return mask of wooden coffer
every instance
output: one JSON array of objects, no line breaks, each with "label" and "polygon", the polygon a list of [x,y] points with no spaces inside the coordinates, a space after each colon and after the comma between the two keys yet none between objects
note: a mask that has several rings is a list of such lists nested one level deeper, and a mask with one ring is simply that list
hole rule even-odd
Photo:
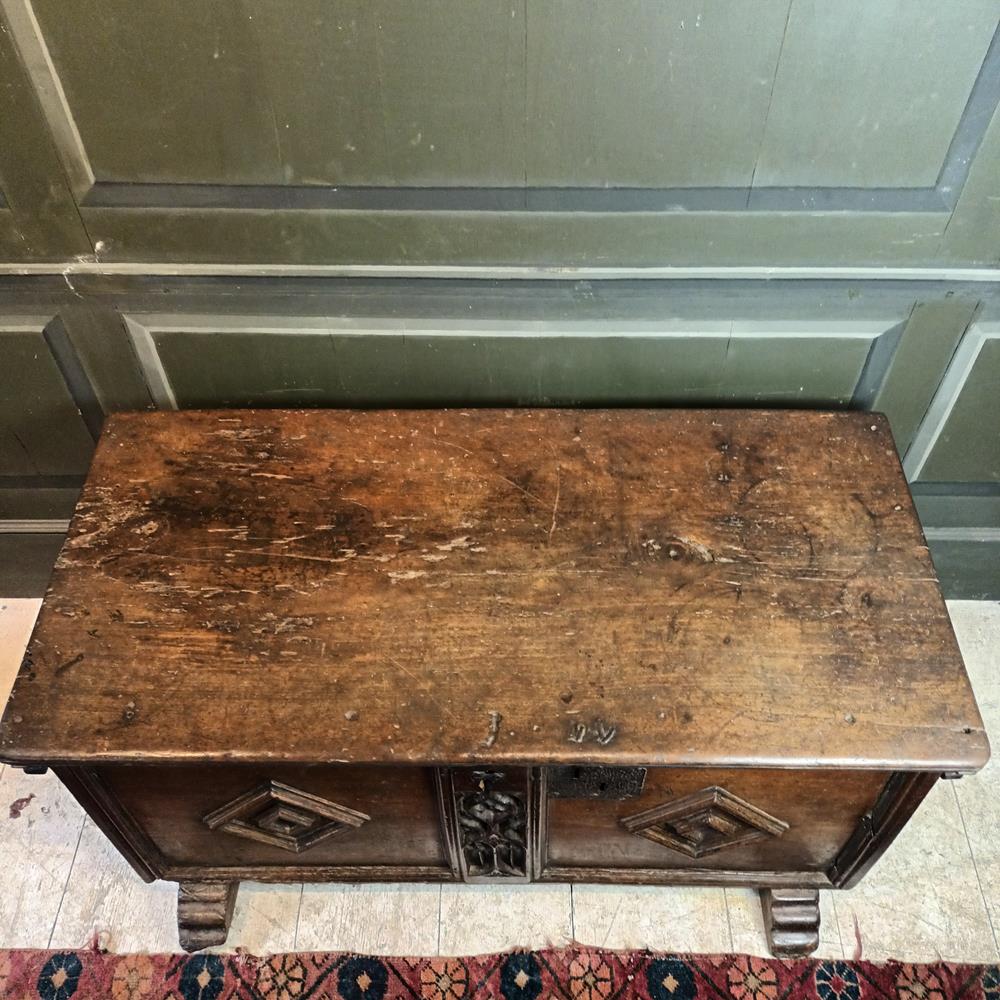
[{"label": "wooden coffer", "polygon": [[548,410],[300,411],[269,410],[120,414],[108,420],[0,730],[0,759],[32,770],[51,766],[143,877],[178,880],[180,942],[189,950],[224,940],[238,881],[401,880],[489,882],[561,881],[757,886],[774,951],[805,954],[818,942],[818,889],[851,886],[887,847],[936,780],[977,770],[989,757],[986,738],[886,422],[878,414],[778,411]]}]

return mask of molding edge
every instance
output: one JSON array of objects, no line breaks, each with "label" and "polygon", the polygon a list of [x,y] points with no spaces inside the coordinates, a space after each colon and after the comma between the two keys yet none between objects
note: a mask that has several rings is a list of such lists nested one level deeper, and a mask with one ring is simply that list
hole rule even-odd
[{"label": "molding edge", "polygon": [[0,276],[77,276],[230,277],[426,278],[469,280],[541,280],[564,281],[617,280],[720,280],[870,281],[941,282],[1000,284],[1000,267],[907,267],[683,266],[641,267],[438,265],[307,265],[218,263],[120,262],[102,261],[94,255],[81,255],[68,260],[42,263],[0,262]]}]

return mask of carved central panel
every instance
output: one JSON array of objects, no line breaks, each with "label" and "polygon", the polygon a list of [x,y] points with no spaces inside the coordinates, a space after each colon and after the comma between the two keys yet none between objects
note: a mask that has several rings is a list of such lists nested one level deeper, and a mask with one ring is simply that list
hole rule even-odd
[{"label": "carved central panel", "polygon": [[781,836],[788,828],[787,824],[721,788],[713,786],[622,819],[621,823],[629,832],[648,839],[693,858],[699,858],[718,851],[750,843],[764,838]]},{"label": "carved central panel", "polygon": [[471,775],[473,784],[472,790],[460,792],[455,797],[461,849],[463,855],[467,877],[482,878],[526,878],[528,874],[527,857],[527,811],[523,794],[501,788],[505,776],[499,771],[473,771]]},{"label": "carved central panel", "polygon": [[280,782],[269,781],[205,816],[204,821],[209,828],[278,847],[293,853],[299,853],[329,838],[359,827],[371,818],[367,815]]}]

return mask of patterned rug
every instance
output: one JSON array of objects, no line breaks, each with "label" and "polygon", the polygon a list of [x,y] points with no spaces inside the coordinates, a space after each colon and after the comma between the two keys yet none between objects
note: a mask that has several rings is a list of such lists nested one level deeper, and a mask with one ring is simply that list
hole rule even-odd
[{"label": "patterned rug", "polygon": [[247,955],[116,955],[93,951],[0,951],[0,997],[16,1000],[351,1000],[696,1000],[1000,1000],[1000,967],[941,963],[927,965],[833,961],[783,961],[738,955],[694,956],[570,948],[461,958],[382,958],[330,953],[293,953],[260,958]]}]

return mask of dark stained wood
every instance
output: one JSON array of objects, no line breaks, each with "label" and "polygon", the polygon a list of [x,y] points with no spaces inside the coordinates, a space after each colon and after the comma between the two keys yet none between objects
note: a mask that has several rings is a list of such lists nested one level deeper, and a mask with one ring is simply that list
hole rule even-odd
[{"label": "dark stained wood", "polygon": [[178,934],[181,947],[189,952],[223,944],[227,936],[234,908],[238,887],[238,882],[225,882],[217,883],[198,881],[182,881],[178,886]]},{"label": "dark stained wood", "polygon": [[83,807],[91,819],[130,864],[139,876],[146,882],[151,882],[162,876],[166,863],[163,856],[94,769],[85,766],[77,767],[59,767],[56,772],[60,780]]},{"label": "dark stained wood", "polygon": [[[829,869],[830,878],[838,888],[852,888],[882,855],[932,788],[939,776],[935,774],[899,772],[890,778],[871,810],[863,815],[852,836]],[[945,774],[940,777],[954,777],[954,774]]]},{"label": "dark stained wood", "polygon": [[938,777],[974,771],[988,758],[988,745],[884,418],[864,414],[731,411],[237,411],[122,415],[109,418],[0,731],[0,758],[25,767],[52,766],[142,877],[179,879],[178,920],[182,946],[190,950],[224,942],[239,881],[549,881],[758,886],[772,950],[783,957],[808,954],[818,943],[818,889],[852,885],[888,846]]},{"label": "dark stained wood", "polygon": [[716,869],[652,869],[601,867],[572,867],[548,866],[538,882],[671,886],[690,886],[777,887],[782,886],[798,888],[808,886],[823,889],[833,888],[827,876],[823,872],[773,871],[751,871]]},{"label": "dark stained wood", "polygon": [[545,835],[545,824],[538,814],[544,807],[544,794],[538,786],[545,781],[540,769],[518,768],[439,768],[437,782],[440,812],[453,870],[465,882],[529,882],[540,873],[539,859]]},{"label": "dark stained wood", "polygon": [[[167,865],[160,876],[165,880],[206,879],[234,879],[268,883],[283,883],[303,881],[314,883],[332,882],[337,883],[437,883],[458,881],[448,870],[432,865],[307,865],[293,861],[282,866],[238,865],[229,866],[181,865]],[[737,880],[732,884],[745,884]]]},{"label": "dark stained wood", "polygon": [[[451,868],[441,838],[439,812],[432,774],[423,768],[378,766],[291,767],[230,765],[161,767],[132,765],[100,767],[102,782],[142,828],[170,866],[198,865],[227,867],[304,865],[314,867],[380,865],[438,867],[443,878],[451,878]],[[329,817],[343,811],[354,825],[292,853],[273,837],[261,839],[251,819],[267,812],[268,804],[261,801],[244,815],[249,830],[226,831],[218,815],[236,801],[273,781],[299,792],[303,802],[322,802]]]},{"label": "dark stained wood", "polygon": [[866,414],[777,411],[475,411],[268,411],[129,414],[110,417],[0,733],[0,758],[17,763],[102,761],[248,761],[489,764],[604,763],[974,771],[988,756],[986,739],[884,419]]},{"label": "dark stained wood", "polygon": [[695,859],[722,851],[727,851],[770,837],[780,837],[788,828],[788,823],[771,816],[719,786],[711,786],[677,799],[670,800],[643,812],[625,818],[620,821],[628,832]]},{"label": "dark stained wood", "polygon": [[808,956],[818,947],[820,919],[819,894],[816,889],[773,888],[760,891],[768,944],[772,954],[779,958],[799,958]]},{"label": "dark stained wood", "polygon": [[[883,771],[838,771],[675,769],[650,768],[641,797],[619,801],[551,799],[548,804],[548,864],[561,868],[586,867],[689,869],[822,871],[830,866],[867,811],[871,809],[890,775]],[[729,846],[696,858],[630,831],[628,819],[715,787],[722,789],[789,826],[783,833]]]}]

